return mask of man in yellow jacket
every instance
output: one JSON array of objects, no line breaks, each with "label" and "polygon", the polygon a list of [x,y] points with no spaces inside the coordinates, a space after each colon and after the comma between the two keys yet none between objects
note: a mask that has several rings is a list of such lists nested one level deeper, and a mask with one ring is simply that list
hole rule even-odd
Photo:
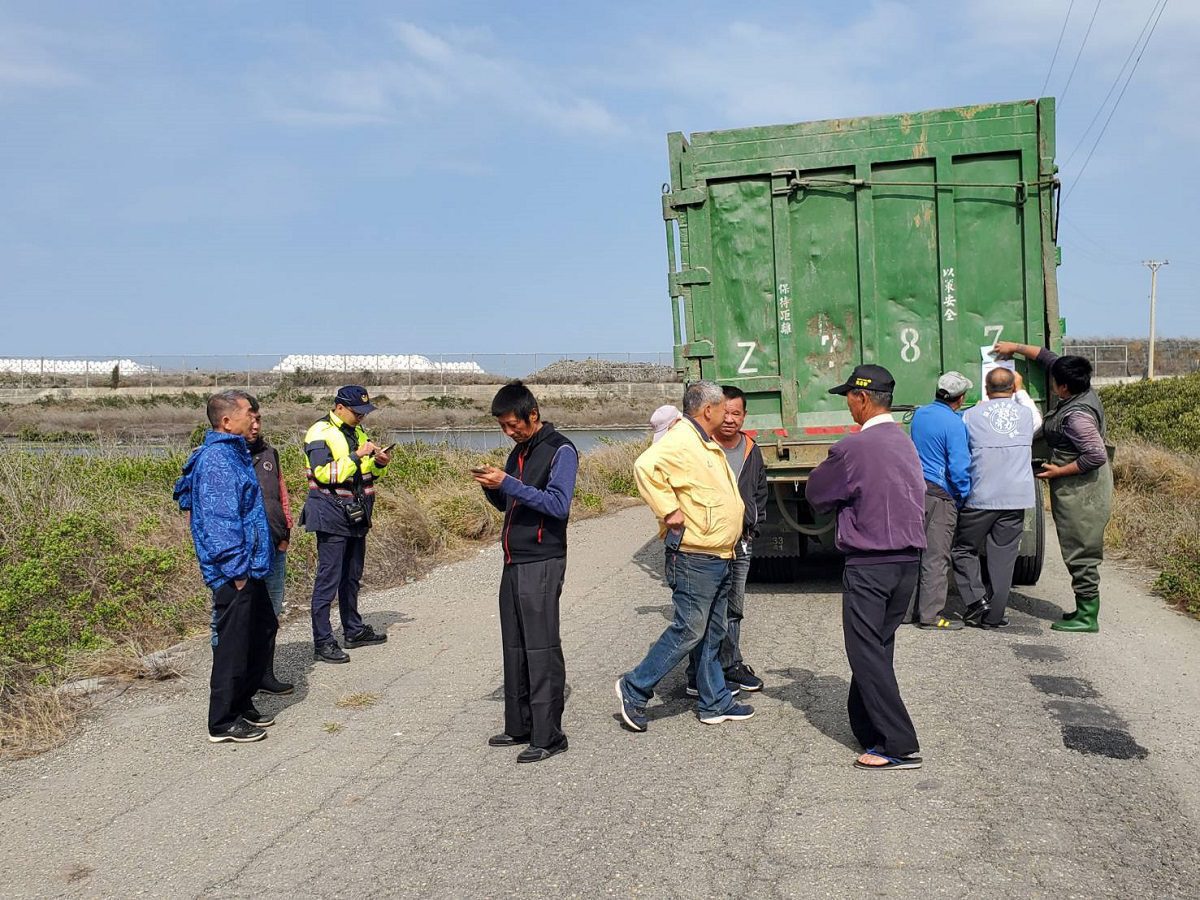
[{"label": "man in yellow jacket", "polygon": [[736,703],[727,687],[718,654],[726,630],[727,602],[735,544],[742,535],[744,508],[737,483],[721,445],[712,438],[723,420],[726,399],[721,388],[710,380],[691,384],[684,394],[683,418],[635,461],[635,474],[640,494],[659,519],[659,536],[665,541],[666,577],[673,592],[674,618],[642,662],[616,681],[615,688],[624,722],[633,731],[645,732],[648,722],[645,707],[653,695],[655,686],[700,644],[701,648],[697,670],[698,712],[701,722],[711,724],[748,719],[754,714],[751,706]]}]

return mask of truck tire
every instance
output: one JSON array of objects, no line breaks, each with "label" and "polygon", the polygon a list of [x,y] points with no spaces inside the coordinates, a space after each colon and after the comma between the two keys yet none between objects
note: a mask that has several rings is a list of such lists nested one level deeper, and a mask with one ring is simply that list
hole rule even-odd
[{"label": "truck tire", "polygon": [[797,580],[798,576],[801,557],[791,556],[784,557],[752,557],[748,578],[748,582],[775,584],[791,583]]},{"label": "truck tire", "polygon": [[1014,585],[1033,585],[1038,582],[1043,568],[1045,552],[1045,486],[1043,481],[1035,480],[1035,507],[1026,513],[1025,532],[1022,538],[1020,553],[1015,564],[1013,581]]}]

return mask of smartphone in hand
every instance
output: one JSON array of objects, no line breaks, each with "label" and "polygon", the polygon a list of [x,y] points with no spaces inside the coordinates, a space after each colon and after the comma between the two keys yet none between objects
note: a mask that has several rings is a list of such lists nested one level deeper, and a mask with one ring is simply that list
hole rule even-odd
[{"label": "smartphone in hand", "polygon": [[664,538],[665,547],[670,550],[677,551],[680,549],[685,529],[681,525],[678,529],[674,528],[669,529]]},{"label": "smartphone in hand", "polygon": [[470,472],[477,475],[486,474],[489,468],[485,466],[470,466]]}]

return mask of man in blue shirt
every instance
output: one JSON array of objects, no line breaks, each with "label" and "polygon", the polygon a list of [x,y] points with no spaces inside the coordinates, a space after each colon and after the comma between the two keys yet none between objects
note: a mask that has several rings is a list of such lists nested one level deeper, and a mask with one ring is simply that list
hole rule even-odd
[{"label": "man in blue shirt", "polygon": [[970,457],[967,429],[959,413],[972,382],[959,372],[951,371],[939,377],[934,403],[921,407],[914,413],[911,425],[911,436],[921,461],[926,486],[925,503],[925,529],[927,546],[922,555],[918,589],[911,603],[908,618],[923,629],[944,631],[959,630],[964,626],[961,620],[946,613],[949,565],[959,510],[971,492]]},{"label": "man in blue shirt", "polygon": [[499,596],[504,681],[505,731],[488,739],[491,747],[507,747],[529,744],[516,758],[519,763],[537,763],[568,749],[568,739],[562,728],[566,684],[565,665],[560,636],[560,598],[566,569],[567,528],[579,462],[575,446],[550,423],[542,421],[535,396],[522,382],[513,381],[498,390],[490,410],[502,430],[515,444],[503,470],[489,465],[471,469],[489,502],[504,514],[501,537],[504,563]]},{"label": "man in blue shirt", "polygon": [[252,431],[253,417],[249,395],[242,391],[225,391],[208,398],[207,415],[211,426],[202,445],[188,459],[174,489],[174,498],[190,518],[190,528],[201,573],[213,596],[211,639],[213,655],[208,720],[210,742],[251,742],[263,739],[274,718],[258,712],[251,701],[270,663],[270,648],[278,626],[264,580],[272,567],[274,548],[257,476],[246,440]]}]

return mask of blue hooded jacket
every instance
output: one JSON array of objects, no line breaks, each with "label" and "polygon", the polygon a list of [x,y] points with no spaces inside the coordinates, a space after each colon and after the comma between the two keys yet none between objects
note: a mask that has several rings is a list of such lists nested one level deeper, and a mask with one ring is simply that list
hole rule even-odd
[{"label": "blue hooded jacket", "polygon": [[191,512],[191,532],[202,575],[207,585],[214,590],[231,581],[247,577],[264,578],[270,570],[274,553],[268,522],[250,452],[243,436],[209,430],[202,446],[192,453],[175,485],[174,496],[181,510]]}]

